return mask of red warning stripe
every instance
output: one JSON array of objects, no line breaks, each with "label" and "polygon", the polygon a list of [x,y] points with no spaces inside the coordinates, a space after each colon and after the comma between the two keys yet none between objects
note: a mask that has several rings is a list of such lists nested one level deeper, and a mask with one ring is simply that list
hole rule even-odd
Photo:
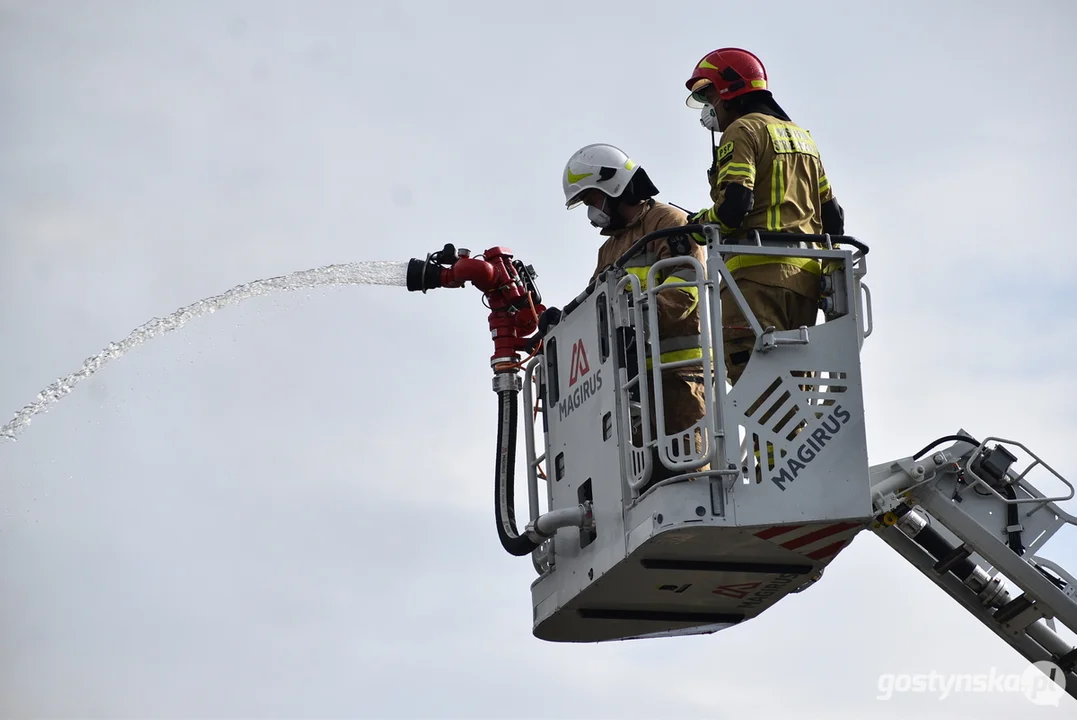
[{"label": "red warning stripe", "polygon": [[836,542],[808,554],[807,557],[816,560],[821,560],[837,554],[852,538],[847,539]]},{"label": "red warning stripe", "polygon": [[803,527],[799,525],[790,525],[786,526],[777,526],[768,528],[754,534],[761,539],[767,540]]},{"label": "red warning stripe", "polygon": [[822,539],[835,534],[858,527],[858,523],[837,523],[839,524],[829,525],[786,542],[782,543],[782,547],[792,550],[815,542]]}]

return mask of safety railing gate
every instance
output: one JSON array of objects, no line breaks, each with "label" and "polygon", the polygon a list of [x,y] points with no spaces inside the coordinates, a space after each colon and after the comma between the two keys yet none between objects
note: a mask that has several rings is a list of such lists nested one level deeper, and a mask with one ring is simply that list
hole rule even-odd
[{"label": "safety railing gate", "polygon": [[[668,361],[662,361],[658,293],[687,289],[696,297],[700,331],[699,348],[712,348],[709,316],[708,285],[705,269],[692,255],[659,260],[649,268],[645,291],[637,275],[627,274],[617,282],[615,289],[614,322],[620,336],[632,340],[625,343],[626,350],[635,354],[635,369],[648,368],[633,375],[622,373],[618,380],[623,427],[634,429],[623,445],[623,460],[626,471],[627,497],[638,496],[656,474],[655,460],[669,476],[649,486],[653,487],[720,471],[693,472],[708,467],[716,455],[714,418],[716,413],[709,411],[688,427],[672,432],[668,431],[666,413],[653,411],[666,406],[663,376],[668,371],[687,371],[698,376],[703,389],[705,408],[715,407],[713,383],[705,381],[713,376],[712,352],[701,352],[700,357]],[[657,278],[675,267],[683,273],[686,265],[694,281],[670,280],[660,284]]]}]

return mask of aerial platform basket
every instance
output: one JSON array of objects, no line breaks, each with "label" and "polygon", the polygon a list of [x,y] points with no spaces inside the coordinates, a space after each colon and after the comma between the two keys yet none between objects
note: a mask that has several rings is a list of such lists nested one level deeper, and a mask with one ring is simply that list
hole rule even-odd
[{"label": "aerial platform basket", "polygon": [[[589,515],[583,526],[559,527],[532,555],[539,577],[532,585],[535,636],[548,641],[583,642],[713,632],[756,616],[789,594],[808,587],[872,517],[859,350],[870,328],[870,294],[861,281],[866,271],[863,245],[853,238],[802,235],[794,246],[787,236],[754,236],[754,245],[723,246],[712,233],[706,270],[691,256],[667,258],[652,265],[645,282],[623,268],[630,251],[566,308],[560,322],[546,332],[542,353],[527,366],[523,388],[526,408],[539,407],[542,429],[525,424],[531,520],[539,518],[539,466],[546,467],[546,512],[584,508]],[[823,268],[820,324],[785,332],[759,326],[722,258],[732,255],[783,255],[812,259]],[[699,300],[703,357],[662,363],[656,297],[679,288],[693,288]],[[652,406],[663,407],[662,372],[677,368],[704,379],[707,415],[685,432],[668,433],[662,412],[652,415]],[[735,388],[727,387],[720,320],[722,301],[738,303],[754,330],[757,344]],[[655,284],[655,276],[686,265],[696,271],[694,281]],[[676,233],[676,229],[651,234],[645,241]]]}]

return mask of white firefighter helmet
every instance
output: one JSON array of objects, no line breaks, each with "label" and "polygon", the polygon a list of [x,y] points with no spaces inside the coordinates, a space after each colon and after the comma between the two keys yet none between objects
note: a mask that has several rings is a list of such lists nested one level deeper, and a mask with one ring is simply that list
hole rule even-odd
[{"label": "white firefighter helmet", "polygon": [[[620,149],[609,144],[590,144],[573,153],[566,165],[563,176],[563,187],[567,208],[571,209],[581,203],[580,196],[584,191],[594,188],[613,198],[620,197],[638,172],[646,177],[645,172]],[[652,186],[648,179],[645,185]]]}]

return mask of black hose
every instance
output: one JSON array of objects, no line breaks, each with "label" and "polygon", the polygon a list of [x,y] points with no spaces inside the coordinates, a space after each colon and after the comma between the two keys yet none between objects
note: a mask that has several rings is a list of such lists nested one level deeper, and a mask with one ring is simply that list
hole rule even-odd
[{"label": "black hose", "polygon": [[[660,238],[692,234],[701,234],[704,228],[703,224],[689,224],[683,226],[664,228],[645,235],[638,240],[613,263],[619,268],[623,268],[626,263],[652,241]],[[869,247],[864,243],[853,237],[841,235],[843,236],[829,236],[832,243],[850,245],[860,250],[863,255],[868,255]],[[807,241],[821,240],[828,236],[795,234],[798,240]],[[761,237],[766,236],[776,237],[780,234],[772,233],[760,233]],[[789,239],[785,234],[781,234],[781,240]]]},{"label": "black hose", "polygon": [[505,550],[513,556],[524,556],[533,552],[539,546],[528,538],[519,534],[516,526],[514,502],[514,483],[515,455],[517,440],[518,391],[513,388],[498,391],[499,409],[497,451],[495,473],[495,511],[499,538]]},{"label": "black hose", "polygon": [[964,442],[977,447],[980,443],[972,437],[956,435],[947,435],[939,438],[926,446],[911,457],[914,461],[941,444],[948,441]]},{"label": "black hose", "polygon": [[[766,232],[754,231],[761,242],[768,241],[788,242],[793,239],[802,242],[814,242],[820,244],[829,241],[831,245],[850,245],[860,250],[862,255],[867,255],[870,249],[866,244],[852,236],[829,234],[804,234],[781,231],[777,232]],[[731,244],[742,244],[753,245],[751,234],[746,240]]]},{"label": "black hose", "polygon": [[852,237],[846,236],[832,236],[831,239],[833,243],[851,245],[860,250],[862,255],[866,256],[869,252],[869,247],[864,243]]},{"label": "black hose", "polygon": [[578,296],[565,305],[562,311],[565,317],[571,313],[590,296],[597,286],[598,282],[604,278],[600,275],[595,277]]},{"label": "black hose", "polygon": [[[1007,529],[1008,544],[1011,550],[1020,556],[1024,554],[1025,549],[1022,542],[1021,535],[1021,531],[1017,529],[1011,530]],[[1007,509],[1007,519],[1009,528],[1020,528],[1019,510],[1016,503],[1010,503]],[[1011,484],[1005,484],[1002,489],[1008,499],[1013,500],[1017,498],[1016,491]]]},{"label": "black hose", "polygon": [[695,233],[702,233],[704,226],[701,224],[690,224],[686,225],[660,229],[645,235],[638,240],[614,262],[615,266],[622,268],[631,258],[637,254],[649,243],[654,240],[666,237],[688,235]]}]

